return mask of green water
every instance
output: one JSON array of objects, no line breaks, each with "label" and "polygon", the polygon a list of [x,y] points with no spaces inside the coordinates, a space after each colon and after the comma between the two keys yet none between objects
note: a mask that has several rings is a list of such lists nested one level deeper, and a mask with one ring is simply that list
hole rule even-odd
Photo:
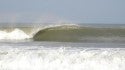
[{"label": "green water", "polygon": [[79,42],[86,41],[88,37],[89,40],[92,36],[92,38],[96,38],[96,39],[101,37],[106,38],[115,37],[113,38],[118,37],[123,37],[124,39],[125,35],[125,29],[123,28],[101,28],[85,27],[80,27],[74,28],[68,27],[70,28],[66,27],[58,26],[60,27],[54,27],[48,28],[41,30],[37,33],[34,35],[33,39],[36,41],[56,41],[71,42]]}]

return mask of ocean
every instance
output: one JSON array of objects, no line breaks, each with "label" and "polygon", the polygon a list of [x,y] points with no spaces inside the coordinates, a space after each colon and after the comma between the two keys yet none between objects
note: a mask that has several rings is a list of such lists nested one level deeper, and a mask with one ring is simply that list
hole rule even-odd
[{"label": "ocean", "polygon": [[1,26],[0,29],[0,70],[125,70],[125,25],[123,24],[110,24],[112,25],[106,24],[54,24],[50,25],[41,25],[33,26],[35,25],[27,26]]}]

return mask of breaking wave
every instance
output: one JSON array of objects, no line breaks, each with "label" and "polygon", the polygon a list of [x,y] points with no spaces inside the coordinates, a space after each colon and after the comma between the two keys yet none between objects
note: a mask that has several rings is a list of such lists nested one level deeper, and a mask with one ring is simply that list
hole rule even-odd
[{"label": "breaking wave", "polygon": [[[3,70],[124,70],[125,68],[125,49],[103,49],[85,49],[76,51],[71,49],[71,50],[63,48],[46,50],[43,48],[39,48],[39,50],[31,50],[31,46],[29,51],[29,49],[19,49],[15,48],[3,49],[0,50],[0,69]],[[43,49],[45,50],[42,50]]]},{"label": "breaking wave", "polygon": [[10,40],[16,40],[29,39],[30,37],[30,36],[26,34],[26,33],[21,30],[16,28],[17,29],[15,29],[11,32],[4,31],[0,31],[0,40],[7,40],[5,39]]},{"label": "breaking wave", "polygon": [[75,24],[68,24],[70,25],[64,24],[66,25],[51,25],[45,26],[41,27],[43,26],[39,27],[19,27],[13,28],[15,27],[12,28],[8,27],[4,27],[0,28],[0,40],[21,40],[32,39],[36,33],[40,31],[41,30],[42,30],[54,27],[65,26],[72,26]]},{"label": "breaking wave", "polygon": [[46,28],[38,31],[33,37],[34,40],[37,41],[53,41],[68,42],[95,42],[93,41],[98,42],[118,42],[116,41],[122,42],[120,41],[125,42],[125,29],[123,28],[106,28],[90,27],[78,26],[74,25],[68,26],[66,25],[62,25],[64,26],[59,26]]},{"label": "breaking wave", "polygon": [[50,41],[67,42],[95,42],[93,41],[100,42],[118,42],[116,41],[122,42],[120,41],[125,42],[125,28],[103,28],[93,27],[89,27],[81,26],[73,24],[66,24],[62,25],[52,25],[40,27],[23,27],[15,28],[9,31],[7,29],[0,30],[0,40],[24,40],[31,39],[35,41]]}]

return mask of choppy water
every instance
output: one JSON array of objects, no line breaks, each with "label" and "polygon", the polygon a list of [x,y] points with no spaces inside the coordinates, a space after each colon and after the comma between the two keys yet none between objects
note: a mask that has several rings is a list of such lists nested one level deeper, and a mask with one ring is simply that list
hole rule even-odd
[{"label": "choppy water", "polygon": [[[0,33],[0,70],[125,70],[125,46],[124,41],[125,43],[125,37],[124,33],[125,29],[123,28],[106,28],[84,27],[73,25],[55,25],[53,26],[48,26],[42,27],[36,28],[38,27],[33,27],[25,28],[27,27],[9,28],[1,28]],[[41,39],[39,40],[33,38],[37,35],[40,35]],[[81,37],[85,37],[82,40]],[[46,36],[42,36],[42,34],[44,35]],[[41,38],[45,38],[44,40]],[[81,39],[78,39],[76,38],[80,38]],[[40,32],[42,31],[43,33]],[[61,38],[58,37],[60,36]]]},{"label": "choppy water", "polygon": [[70,43],[52,42],[5,42],[1,42],[0,45],[0,70],[72,70],[70,69],[75,70],[123,70],[125,69],[124,64],[125,66],[125,48],[124,50],[125,44],[117,43],[118,44],[114,43]]}]

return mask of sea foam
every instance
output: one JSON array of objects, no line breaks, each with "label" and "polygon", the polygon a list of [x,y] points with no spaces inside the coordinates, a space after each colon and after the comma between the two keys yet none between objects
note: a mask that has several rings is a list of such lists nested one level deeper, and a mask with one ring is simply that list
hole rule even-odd
[{"label": "sea foam", "polygon": [[23,31],[19,29],[15,29],[11,32],[4,31],[0,31],[0,40],[4,39],[11,40],[19,40],[26,39],[30,38],[30,36],[23,32]]},{"label": "sea foam", "polygon": [[37,49],[39,50],[35,50],[32,48],[28,49],[28,48],[23,49],[11,48],[7,48],[6,50],[4,49],[0,50],[0,70],[124,70],[125,68],[125,53],[124,49],[120,50],[121,49],[90,49],[76,50],[62,48],[56,49],[49,48],[51,49],[41,48]]}]

